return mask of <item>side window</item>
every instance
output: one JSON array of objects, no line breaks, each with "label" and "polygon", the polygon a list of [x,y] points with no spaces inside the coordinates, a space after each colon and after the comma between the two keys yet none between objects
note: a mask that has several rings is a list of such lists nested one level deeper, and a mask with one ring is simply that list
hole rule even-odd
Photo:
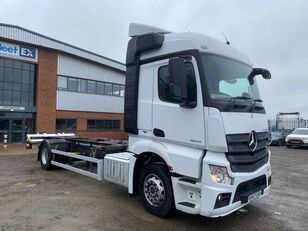
[{"label": "side window", "polygon": [[[176,103],[180,103],[180,99],[175,99],[177,98],[171,97],[174,95],[172,91],[174,88],[170,87],[170,85],[169,66],[163,66],[159,68],[158,73],[158,91],[160,100],[167,102]],[[197,92],[195,75],[194,71],[193,64],[189,62],[188,61],[185,65],[186,78],[187,82],[187,87],[188,101],[192,102],[196,102],[197,100]]]}]

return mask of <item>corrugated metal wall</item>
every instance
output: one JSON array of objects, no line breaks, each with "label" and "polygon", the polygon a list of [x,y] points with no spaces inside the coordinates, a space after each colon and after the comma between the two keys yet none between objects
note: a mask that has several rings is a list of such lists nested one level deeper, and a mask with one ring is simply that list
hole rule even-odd
[{"label": "corrugated metal wall", "polygon": [[[57,90],[57,110],[87,111],[99,112],[103,112],[124,113],[124,97],[111,96],[99,95],[84,93],[61,91]],[[84,60],[79,59],[69,55],[59,53],[58,58],[58,75],[70,76],[71,77],[76,77],[93,80],[122,84],[123,86],[125,83],[125,74],[121,72]]]},{"label": "corrugated metal wall", "polygon": [[90,94],[74,92],[62,91],[57,91],[57,110],[81,111],[96,112],[102,112],[123,113],[124,111],[124,97],[107,96]]},{"label": "corrugated metal wall", "polygon": [[125,85],[125,73],[117,71],[95,63],[80,59],[74,57],[63,53],[59,53],[58,58],[58,75],[61,75],[89,79],[109,82],[121,84]]}]

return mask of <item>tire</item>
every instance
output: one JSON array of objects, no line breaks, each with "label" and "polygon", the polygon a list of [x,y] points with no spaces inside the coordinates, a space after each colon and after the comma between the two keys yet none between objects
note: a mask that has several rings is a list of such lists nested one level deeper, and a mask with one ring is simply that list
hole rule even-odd
[{"label": "tire", "polygon": [[282,141],[280,140],[279,139],[278,146],[282,146]]},{"label": "tire", "polygon": [[169,215],[174,209],[174,201],[173,190],[170,176],[168,174],[166,166],[163,164],[153,163],[145,166],[141,173],[139,180],[139,190],[140,196],[146,211],[156,216],[161,217],[165,217]]},{"label": "tire", "polygon": [[43,144],[42,145],[40,149],[40,161],[42,169],[46,170],[50,170],[52,169],[51,160],[51,152],[49,146],[45,143]]},{"label": "tire", "polygon": [[291,146],[289,145],[287,145],[287,148],[291,148]]}]

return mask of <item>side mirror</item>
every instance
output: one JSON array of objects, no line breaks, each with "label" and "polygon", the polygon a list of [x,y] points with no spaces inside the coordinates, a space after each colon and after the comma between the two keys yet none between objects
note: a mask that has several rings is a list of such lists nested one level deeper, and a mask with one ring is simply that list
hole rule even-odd
[{"label": "side mirror", "polygon": [[176,89],[178,89],[174,92],[173,93],[177,95],[175,96],[183,100],[185,100],[187,99],[187,83],[185,69],[184,59],[182,58],[173,58],[169,59],[169,67],[170,83],[175,86],[171,88]]},{"label": "side mirror", "polygon": [[265,79],[271,79],[271,74],[267,69],[261,68],[253,68],[253,69],[249,75],[248,78],[250,85],[254,84],[254,80],[253,78],[257,75],[263,75],[261,76]]}]

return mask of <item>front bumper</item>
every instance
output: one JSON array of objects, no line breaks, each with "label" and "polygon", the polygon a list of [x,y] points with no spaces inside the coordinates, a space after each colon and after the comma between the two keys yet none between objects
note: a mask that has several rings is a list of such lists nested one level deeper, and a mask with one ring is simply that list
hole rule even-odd
[{"label": "front bumper", "polygon": [[[200,214],[204,216],[211,217],[215,217],[224,216],[231,213],[248,204],[248,196],[258,191],[261,191],[261,194],[259,198],[261,198],[269,193],[270,186],[271,182],[271,176],[270,161],[255,171],[246,173],[233,173],[230,168],[228,160],[226,158],[224,153],[216,153],[208,151],[203,161],[203,170],[201,194],[201,199]],[[209,168],[209,164],[228,167],[227,168],[230,176],[234,178],[234,185],[228,185],[216,183],[211,180]],[[265,176],[265,185],[261,189],[259,184],[254,189],[254,184],[251,184],[251,187],[247,187],[246,193],[242,188],[242,194],[241,196],[242,200],[238,200],[238,196],[236,199],[236,191],[241,184],[242,186],[244,182],[249,182],[254,180],[252,179],[258,179],[263,177],[261,176]],[[217,199],[219,195],[229,195],[230,197],[229,201],[227,201],[223,207],[217,208]]]}]

